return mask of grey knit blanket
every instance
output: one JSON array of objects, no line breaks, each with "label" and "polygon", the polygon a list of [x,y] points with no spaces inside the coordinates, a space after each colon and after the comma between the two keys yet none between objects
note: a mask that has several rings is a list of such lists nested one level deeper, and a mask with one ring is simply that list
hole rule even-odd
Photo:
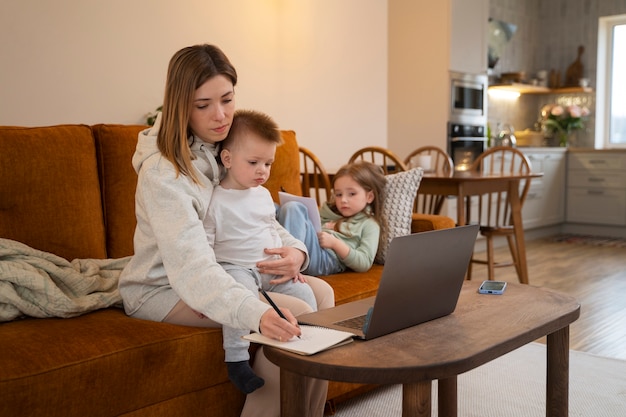
[{"label": "grey knit blanket", "polygon": [[118,289],[119,276],[130,257],[115,259],[76,259],[70,262],[53,254],[37,250],[19,242],[0,238],[0,322],[10,321],[23,316],[42,318],[51,317],[67,318],[115,305],[121,306],[121,299]]}]

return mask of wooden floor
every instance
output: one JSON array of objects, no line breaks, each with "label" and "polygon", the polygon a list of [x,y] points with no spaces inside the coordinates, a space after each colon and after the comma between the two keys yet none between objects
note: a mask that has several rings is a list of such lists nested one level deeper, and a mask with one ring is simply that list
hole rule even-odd
[{"label": "wooden floor", "polygon": [[[570,326],[570,348],[603,356],[626,360],[626,248],[600,247],[578,243],[554,242],[548,238],[526,241],[530,285],[540,286],[560,291],[576,297],[581,303],[581,314],[579,319]],[[517,282],[517,276],[513,267],[495,269],[496,280]],[[474,263],[473,280],[487,279],[486,267]],[[505,246],[497,249],[496,259],[507,260],[508,250]]]}]

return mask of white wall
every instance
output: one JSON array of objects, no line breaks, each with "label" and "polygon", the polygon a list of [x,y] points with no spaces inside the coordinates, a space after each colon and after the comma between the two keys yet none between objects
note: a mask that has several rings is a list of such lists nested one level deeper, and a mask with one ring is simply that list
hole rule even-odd
[{"label": "white wall", "polygon": [[353,151],[365,145],[387,146],[387,0],[178,0],[3,0],[0,6],[0,125],[40,126],[67,123],[145,123],[145,114],[160,105],[168,61],[174,52],[185,46],[198,43],[214,43],[223,49],[236,67],[240,77],[236,91],[238,107],[262,110],[272,115],[283,128],[295,130],[300,144],[313,150],[332,171],[344,162]]}]

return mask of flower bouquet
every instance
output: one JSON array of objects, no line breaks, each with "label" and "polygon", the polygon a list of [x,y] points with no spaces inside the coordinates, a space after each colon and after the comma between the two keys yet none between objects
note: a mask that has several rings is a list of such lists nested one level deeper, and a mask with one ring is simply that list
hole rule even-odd
[{"label": "flower bouquet", "polygon": [[556,104],[547,104],[541,110],[540,122],[543,128],[554,134],[558,134],[560,146],[565,147],[570,133],[574,130],[582,129],[584,127],[583,120],[591,113],[587,107],[575,105],[564,106]]}]

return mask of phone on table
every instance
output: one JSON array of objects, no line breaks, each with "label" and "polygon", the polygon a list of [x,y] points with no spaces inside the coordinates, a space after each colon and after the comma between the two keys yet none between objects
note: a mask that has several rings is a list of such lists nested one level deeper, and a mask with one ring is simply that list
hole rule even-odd
[{"label": "phone on table", "polygon": [[503,294],[507,284],[507,282],[499,281],[493,281],[485,280],[479,288],[478,292],[482,294],[494,294],[498,295]]}]

